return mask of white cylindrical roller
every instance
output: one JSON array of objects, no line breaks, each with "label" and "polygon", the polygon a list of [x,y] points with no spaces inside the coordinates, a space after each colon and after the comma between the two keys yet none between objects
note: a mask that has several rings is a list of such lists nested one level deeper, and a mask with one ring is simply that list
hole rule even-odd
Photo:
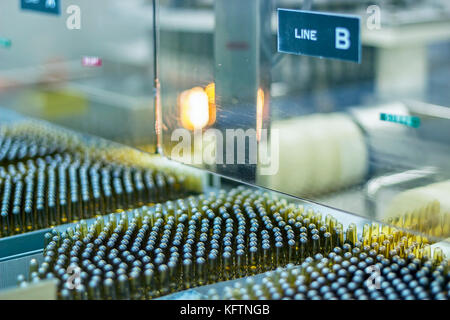
[{"label": "white cylindrical roller", "polygon": [[368,167],[368,153],[365,143],[363,134],[357,125],[346,114],[333,113],[331,114],[316,114],[288,120],[273,122],[271,130],[279,131],[279,170],[277,174],[269,176],[258,175],[257,180],[258,184],[276,190],[299,196],[305,196],[314,195],[349,186],[361,181],[367,173]]},{"label": "white cylindrical roller", "polygon": [[410,226],[406,224],[405,228],[413,228],[435,237],[448,237],[450,234],[450,228],[449,224],[450,218],[450,180],[431,184],[426,186],[412,189],[397,194],[390,202],[385,212],[383,219],[395,218],[399,217],[401,218],[407,214],[410,214],[414,224]]}]

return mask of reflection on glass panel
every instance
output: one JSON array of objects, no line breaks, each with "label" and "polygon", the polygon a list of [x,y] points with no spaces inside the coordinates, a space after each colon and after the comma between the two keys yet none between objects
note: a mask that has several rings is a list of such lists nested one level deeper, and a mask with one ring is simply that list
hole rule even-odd
[{"label": "reflection on glass panel", "polygon": [[150,151],[155,149],[156,138],[154,133],[153,56],[153,11],[152,0],[133,0],[129,1],[111,0],[83,0],[72,2],[59,0],[59,15],[21,8],[20,1],[3,1],[0,5],[0,107],[13,109],[25,115],[45,119],[87,133],[144,148]]},{"label": "reflection on glass panel", "polygon": [[[435,237],[446,238],[450,236],[449,218],[450,140],[450,83],[450,5],[445,1],[281,1],[262,1],[219,0],[211,1],[160,1],[160,70],[163,141],[164,154],[168,157],[242,181],[310,200],[345,211],[385,221]],[[360,64],[329,59],[277,52],[277,8],[300,9],[356,15],[361,19],[362,58]]]}]

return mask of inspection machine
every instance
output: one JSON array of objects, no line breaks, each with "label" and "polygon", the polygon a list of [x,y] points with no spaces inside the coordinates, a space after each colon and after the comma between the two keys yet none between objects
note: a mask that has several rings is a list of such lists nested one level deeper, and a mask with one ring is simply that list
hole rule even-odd
[{"label": "inspection machine", "polygon": [[206,0],[178,1],[172,0],[86,1],[36,1],[6,1],[0,5],[0,299],[446,299],[450,297],[448,260],[450,229],[450,93],[450,6],[444,1],[388,1]]}]

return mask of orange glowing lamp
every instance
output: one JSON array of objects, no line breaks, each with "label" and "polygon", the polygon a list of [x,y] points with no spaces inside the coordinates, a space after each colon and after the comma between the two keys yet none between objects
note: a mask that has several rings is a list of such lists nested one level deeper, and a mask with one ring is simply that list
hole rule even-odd
[{"label": "orange glowing lamp", "polygon": [[206,88],[196,87],[182,92],[178,98],[178,102],[180,113],[180,119],[183,127],[189,130],[201,130],[207,126],[213,125],[216,119],[215,94],[215,88],[214,83],[210,83]]}]

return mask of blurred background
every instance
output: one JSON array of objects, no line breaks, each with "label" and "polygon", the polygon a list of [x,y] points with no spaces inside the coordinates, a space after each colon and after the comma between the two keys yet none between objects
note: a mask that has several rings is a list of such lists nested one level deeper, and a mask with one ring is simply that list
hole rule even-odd
[{"label": "blurred background", "polygon": [[[171,136],[177,128],[208,130],[212,128],[220,131],[225,140],[221,145],[211,142],[221,158],[226,159],[229,145],[235,164],[202,164],[198,166],[235,179],[311,200],[335,208],[381,220],[387,220],[441,236],[448,236],[450,153],[450,82],[450,4],[445,1],[324,1],[260,1],[218,0],[214,1],[162,1],[159,9],[160,47],[160,72],[164,154],[171,156],[178,141]],[[360,64],[277,52],[277,8],[295,9],[355,15],[361,18],[362,59]],[[262,174],[263,160],[259,157],[257,165],[250,163],[250,155],[246,154],[246,164],[237,164],[236,139],[226,139],[226,129],[257,130],[246,137],[247,152],[255,142],[260,150],[267,150],[273,161],[279,161],[279,171],[272,175]],[[202,148],[191,148],[193,156],[211,147],[205,140]],[[263,140],[259,134],[263,128],[269,132],[269,138]],[[420,220],[405,222],[404,216],[412,215]],[[273,140],[270,136],[277,130],[278,139]]]},{"label": "blurred background", "polygon": [[[0,47],[0,105],[5,108],[10,108],[29,116],[45,119],[87,133],[132,145],[154,145],[156,140],[154,136],[153,93],[153,36],[152,1],[85,0],[75,1],[65,0],[59,1],[60,9],[59,16],[41,12],[21,9],[21,1],[7,0],[0,3],[0,38],[12,41],[9,47]],[[66,10],[71,5],[77,5],[80,10],[80,29],[69,29],[66,24],[71,15]],[[92,57],[101,59],[101,67],[83,65],[83,57]]]}]

